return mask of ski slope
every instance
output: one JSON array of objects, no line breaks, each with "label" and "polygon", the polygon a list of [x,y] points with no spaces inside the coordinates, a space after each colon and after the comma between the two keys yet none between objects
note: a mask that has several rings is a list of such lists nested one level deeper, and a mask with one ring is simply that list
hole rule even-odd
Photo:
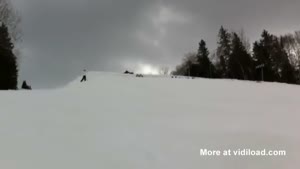
[{"label": "ski slope", "polygon": [[[79,84],[80,77],[61,89],[28,91],[16,91],[0,92],[0,169],[7,169],[172,169],[294,169],[300,167],[300,108],[300,86],[272,83],[260,83],[230,80],[188,79],[173,79],[169,77],[153,77],[137,78],[133,76],[109,73],[91,72],[87,74],[88,82]],[[272,157],[230,157],[220,156],[208,157],[200,156],[199,150],[203,148],[217,150],[248,148],[255,149],[286,150],[288,156]]]}]

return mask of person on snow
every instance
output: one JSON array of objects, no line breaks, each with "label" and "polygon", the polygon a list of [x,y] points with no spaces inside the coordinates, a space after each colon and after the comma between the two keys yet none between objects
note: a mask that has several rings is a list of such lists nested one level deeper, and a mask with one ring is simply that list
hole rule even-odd
[{"label": "person on snow", "polygon": [[86,70],[84,70],[84,74],[80,82],[86,82],[87,81]]},{"label": "person on snow", "polygon": [[21,88],[27,90],[31,90],[32,89],[31,86],[28,85],[26,81],[23,81]]}]

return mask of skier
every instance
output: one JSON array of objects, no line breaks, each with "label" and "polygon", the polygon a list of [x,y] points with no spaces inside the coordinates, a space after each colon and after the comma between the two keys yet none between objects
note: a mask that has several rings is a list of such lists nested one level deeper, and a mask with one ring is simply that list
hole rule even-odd
[{"label": "skier", "polygon": [[84,82],[87,81],[86,72],[86,70],[84,70],[84,74],[80,82]]}]

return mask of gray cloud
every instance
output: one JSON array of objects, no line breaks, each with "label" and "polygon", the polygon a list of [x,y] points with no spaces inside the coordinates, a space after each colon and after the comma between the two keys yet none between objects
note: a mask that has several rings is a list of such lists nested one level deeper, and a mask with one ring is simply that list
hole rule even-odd
[{"label": "gray cloud", "polygon": [[173,66],[179,63],[184,53],[196,50],[198,41],[203,38],[207,41],[210,49],[214,49],[216,45],[216,37],[219,27],[223,25],[228,28],[237,30],[244,28],[251,40],[257,39],[263,29],[267,29],[276,34],[287,32],[299,29],[298,18],[300,14],[299,9],[300,1],[258,0],[184,0],[66,0],[12,0],[22,16],[23,42],[21,46],[22,55],[20,61],[21,75],[20,79],[25,79],[38,88],[53,87],[65,84],[80,74],[83,69],[106,71],[122,71],[126,68],[135,69],[139,63],[151,64],[156,66],[163,65]]}]

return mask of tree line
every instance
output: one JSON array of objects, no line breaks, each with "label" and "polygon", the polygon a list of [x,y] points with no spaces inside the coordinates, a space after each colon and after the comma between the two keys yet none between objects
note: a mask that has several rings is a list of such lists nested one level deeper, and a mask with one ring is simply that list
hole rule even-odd
[{"label": "tree line", "polygon": [[18,71],[17,58],[15,54],[14,53],[14,42],[18,41],[20,37],[19,31],[18,29],[19,17],[15,14],[17,13],[13,10],[12,6],[9,1],[4,0],[0,0],[0,90],[13,90],[17,89],[18,83]]},{"label": "tree line", "polygon": [[289,34],[281,36],[276,36],[270,33],[266,29],[262,33],[260,39],[254,42],[252,49],[249,41],[242,30],[240,33],[234,32],[230,32],[222,26],[219,30],[217,48],[211,55],[204,40],[200,40],[198,51],[194,53],[190,53],[185,56],[182,63],[178,65],[172,75],[178,75],[198,77],[209,78],[215,78],[234,79],[256,81],[280,82],[285,83],[296,84],[300,84],[300,31],[293,34]]}]

